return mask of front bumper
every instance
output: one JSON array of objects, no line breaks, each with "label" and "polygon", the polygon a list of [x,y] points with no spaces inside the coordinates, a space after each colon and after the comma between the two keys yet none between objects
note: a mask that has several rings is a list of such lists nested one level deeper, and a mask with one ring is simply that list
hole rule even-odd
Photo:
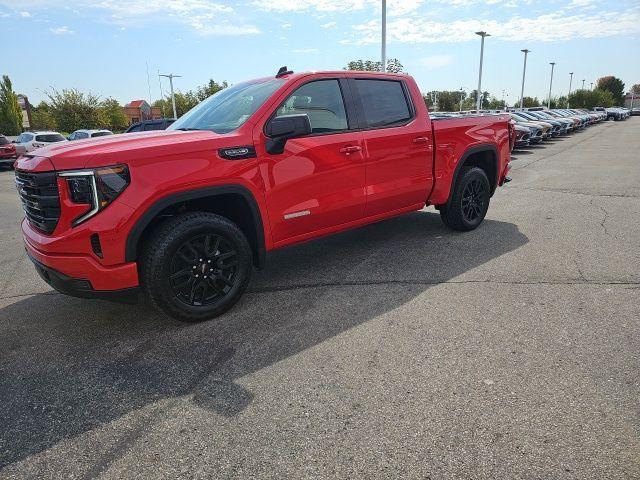
[{"label": "front bumper", "polygon": [[46,253],[38,249],[30,243],[27,237],[23,235],[27,254],[34,263],[39,274],[55,289],[71,295],[83,297],[99,297],[108,296],[113,294],[117,295],[125,291],[136,288],[139,284],[137,264],[133,262],[112,266],[103,266],[93,258],[88,256],[75,254],[58,254]]},{"label": "front bumper", "polygon": [[40,277],[49,285],[59,292],[68,295],[81,298],[90,298],[132,303],[137,302],[139,288],[135,287],[118,290],[94,290],[91,284],[88,280],[80,278],[73,278],[43,264],[38,261],[30,255],[28,255]]}]

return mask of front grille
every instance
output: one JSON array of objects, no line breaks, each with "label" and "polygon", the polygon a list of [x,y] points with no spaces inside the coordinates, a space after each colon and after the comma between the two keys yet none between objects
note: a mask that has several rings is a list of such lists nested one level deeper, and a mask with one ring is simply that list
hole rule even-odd
[{"label": "front grille", "polygon": [[57,176],[55,172],[41,172],[29,173],[20,171],[16,171],[16,183],[22,203],[23,209],[28,220],[35,228],[45,233],[49,234],[53,232],[58,222],[60,215],[60,205],[57,181]]}]

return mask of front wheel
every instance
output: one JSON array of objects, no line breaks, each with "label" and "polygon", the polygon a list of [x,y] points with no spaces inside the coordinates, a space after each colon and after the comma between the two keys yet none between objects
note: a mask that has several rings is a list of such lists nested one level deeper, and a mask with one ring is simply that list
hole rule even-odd
[{"label": "front wheel", "polygon": [[457,182],[449,204],[441,206],[440,211],[441,218],[444,224],[453,229],[463,231],[469,231],[478,227],[482,222],[488,209],[490,201],[490,185],[486,173],[481,168],[475,167],[463,169]]},{"label": "front wheel", "polygon": [[237,302],[245,290],[249,281],[252,265],[252,253],[245,235],[234,223],[221,216],[204,212],[196,212],[179,215],[168,220],[157,229],[146,246],[140,263],[141,279],[144,288],[154,306],[170,316],[182,321],[193,322],[207,320],[223,314]]}]

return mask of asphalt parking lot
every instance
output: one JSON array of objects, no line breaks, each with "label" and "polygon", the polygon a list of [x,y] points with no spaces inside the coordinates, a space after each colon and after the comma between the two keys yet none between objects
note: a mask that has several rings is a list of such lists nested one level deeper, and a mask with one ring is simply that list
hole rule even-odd
[{"label": "asphalt parking lot", "polygon": [[0,172],[0,478],[216,478],[640,479],[640,118],[608,123],[516,153],[511,182],[494,196],[486,222],[476,231],[462,234],[445,229],[433,208],[271,254],[265,271],[255,273],[249,291],[231,313],[215,321],[192,325],[180,324],[144,307],[74,299],[55,293],[40,280],[24,255],[17,226],[21,216],[11,172]]}]

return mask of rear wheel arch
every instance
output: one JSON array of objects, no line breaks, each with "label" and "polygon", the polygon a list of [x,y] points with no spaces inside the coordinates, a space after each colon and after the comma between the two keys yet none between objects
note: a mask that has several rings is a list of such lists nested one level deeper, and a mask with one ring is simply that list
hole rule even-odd
[{"label": "rear wheel arch", "polygon": [[237,224],[247,238],[252,248],[254,265],[259,268],[264,267],[266,252],[264,229],[261,212],[256,199],[249,189],[240,185],[223,185],[175,193],[162,198],[149,207],[137,221],[128,235],[125,248],[125,261],[132,262],[139,260],[142,250],[142,246],[149,235],[167,219],[178,214],[193,211],[204,211],[218,214]]},{"label": "rear wheel arch", "polygon": [[454,193],[456,185],[460,178],[461,173],[465,167],[477,167],[483,169],[490,183],[491,193],[492,196],[498,186],[499,174],[498,150],[496,146],[492,144],[482,144],[467,149],[458,162],[454,171],[450,190],[447,202],[447,206],[450,203]]}]

